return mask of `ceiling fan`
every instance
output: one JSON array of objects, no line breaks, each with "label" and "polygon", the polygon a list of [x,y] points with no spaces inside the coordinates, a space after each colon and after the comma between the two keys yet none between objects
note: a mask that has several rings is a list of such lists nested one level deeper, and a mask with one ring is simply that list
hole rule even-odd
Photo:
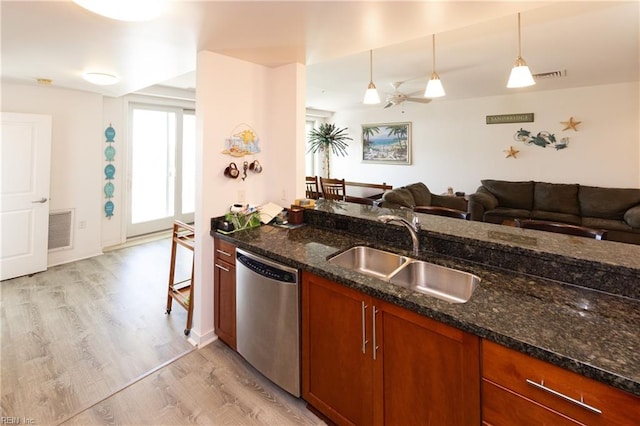
[{"label": "ceiling fan", "polygon": [[386,105],[383,107],[386,108],[393,106],[398,105],[406,101],[408,102],[427,103],[431,102],[431,99],[422,97],[414,97],[406,94],[399,91],[399,87],[404,82],[394,82],[390,85],[394,88],[394,92],[386,97]]}]

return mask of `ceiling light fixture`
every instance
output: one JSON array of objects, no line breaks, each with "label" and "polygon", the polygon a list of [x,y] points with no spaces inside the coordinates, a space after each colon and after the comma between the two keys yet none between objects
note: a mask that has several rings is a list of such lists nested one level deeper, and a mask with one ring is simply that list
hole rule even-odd
[{"label": "ceiling light fixture", "polygon": [[514,66],[512,70],[507,84],[507,88],[513,88],[526,87],[536,84],[528,67],[521,55],[521,35],[520,12],[517,16],[518,30],[518,55]]},{"label": "ceiling light fixture", "polygon": [[380,104],[380,98],[372,77],[372,50],[370,50],[370,82],[364,97],[363,104]]},{"label": "ceiling light fixture", "polygon": [[118,83],[120,79],[116,76],[111,74],[91,72],[83,73],[83,78],[87,81],[93,84],[98,85],[106,86],[107,85],[112,85]]},{"label": "ceiling light fixture", "polygon": [[424,95],[424,97],[429,98],[435,98],[445,96],[445,92],[441,81],[438,75],[435,70],[436,69],[435,64],[436,60],[435,59],[436,54],[435,47],[435,33],[432,36],[432,48],[433,52],[432,65],[432,72],[431,77],[427,85]]},{"label": "ceiling light fixture", "polygon": [[157,18],[166,11],[168,4],[168,0],[73,0],[74,3],[92,12],[102,16],[121,21],[148,21]]}]

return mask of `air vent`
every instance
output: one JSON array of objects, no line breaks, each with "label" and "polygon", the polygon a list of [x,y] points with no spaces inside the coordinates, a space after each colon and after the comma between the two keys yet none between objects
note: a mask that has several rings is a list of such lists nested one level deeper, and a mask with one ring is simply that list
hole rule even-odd
[{"label": "air vent", "polygon": [[73,210],[62,210],[60,211],[50,212],[49,219],[48,250],[54,250],[68,249],[72,248],[72,236]]},{"label": "air vent", "polygon": [[546,79],[555,78],[566,77],[567,73],[566,69],[561,71],[556,71],[543,73],[533,74],[533,78],[538,80],[539,79]]}]

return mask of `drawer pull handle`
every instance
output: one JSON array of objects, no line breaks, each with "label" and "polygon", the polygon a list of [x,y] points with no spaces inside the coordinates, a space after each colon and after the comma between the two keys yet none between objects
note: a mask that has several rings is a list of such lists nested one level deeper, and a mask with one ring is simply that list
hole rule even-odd
[{"label": "drawer pull handle", "polygon": [[599,409],[584,403],[583,398],[577,400],[561,393],[544,385],[544,380],[541,381],[541,383],[538,383],[529,379],[526,379],[526,383],[560,398],[564,400],[572,403],[585,409],[597,414],[602,414],[602,411]]},{"label": "drawer pull handle", "polygon": [[218,249],[216,249],[216,252],[222,254],[226,256],[231,257],[231,254],[225,251]]},{"label": "drawer pull handle", "polygon": [[226,272],[229,272],[229,269],[222,266],[216,263],[215,266],[220,269]]}]

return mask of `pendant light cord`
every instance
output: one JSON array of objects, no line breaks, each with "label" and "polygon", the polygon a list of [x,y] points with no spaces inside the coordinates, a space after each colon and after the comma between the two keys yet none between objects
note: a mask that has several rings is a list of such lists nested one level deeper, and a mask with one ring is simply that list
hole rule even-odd
[{"label": "pendant light cord", "polygon": [[435,62],[436,62],[435,58],[436,54],[435,47],[435,34],[433,34],[432,37],[432,49],[433,53],[432,62],[432,72],[435,72]]},{"label": "pendant light cord", "polygon": [[370,50],[370,83],[373,83],[372,72],[372,50]]},{"label": "pendant light cord", "polygon": [[521,56],[521,28],[520,17],[520,13],[517,14],[518,33],[518,58],[522,57]]}]

